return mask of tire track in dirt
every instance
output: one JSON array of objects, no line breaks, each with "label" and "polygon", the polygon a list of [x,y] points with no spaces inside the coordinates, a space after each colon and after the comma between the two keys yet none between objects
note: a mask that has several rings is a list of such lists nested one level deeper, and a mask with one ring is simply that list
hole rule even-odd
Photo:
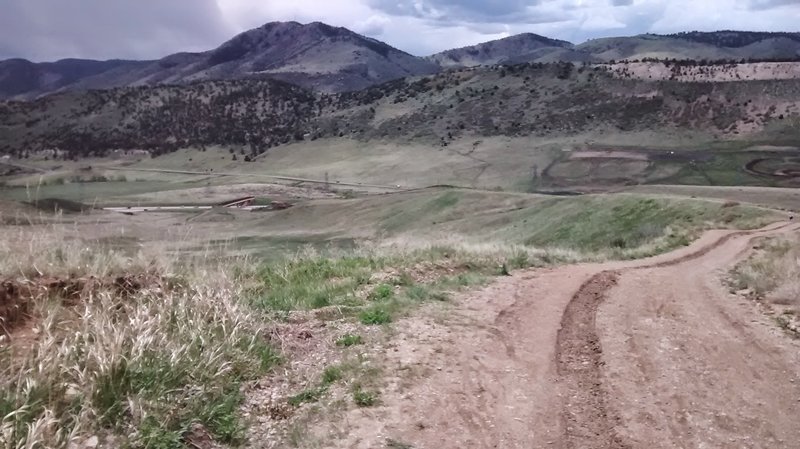
[{"label": "tire track in dirt", "polygon": [[622,423],[621,418],[607,406],[608,393],[603,385],[602,370],[604,363],[602,359],[602,348],[596,325],[597,310],[625,271],[669,267],[702,257],[737,237],[779,231],[791,225],[776,225],[759,230],[730,232],[692,252],[675,258],[653,263],[645,263],[615,270],[605,270],[593,276],[582,285],[566,307],[557,336],[556,362],[565,397],[563,405],[564,441],[568,448],[616,448],[625,449],[633,447],[615,432],[614,428]]},{"label": "tire track in dirt", "polygon": [[615,433],[613,429],[619,418],[610,413],[606,406],[606,392],[602,387],[601,371],[602,361],[602,350],[596,329],[595,320],[598,306],[604,299],[607,290],[616,285],[619,273],[614,271],[605,271],[593,277],[583,285],[568,305],[562,319],[562,326],[557,338],[557,361],[558,373],[567,392],[564,402],[563,418],[566,444],[571,448],[629,448]]}]

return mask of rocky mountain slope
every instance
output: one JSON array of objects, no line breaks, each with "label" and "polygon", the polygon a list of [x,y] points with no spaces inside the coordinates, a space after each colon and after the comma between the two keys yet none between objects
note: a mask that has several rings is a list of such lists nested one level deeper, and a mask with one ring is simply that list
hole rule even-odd
[{"label": "rocky mountain slope", "polygon": [[788,138],[796,138],[800,123],[800,80],[759,80],[721,83],[621,78],[605,67],[586,68],[567,63],[544,64],[532,63],[513,66],[455,70],[417,79],[403,79],[355,92],[321,95],[274,80],[213,81],[182,86],[139,87],[53,95],[31,102],[0,103],[0,152],[21,156],[30,151],[53,150],[65,157],[103,155],[113,149],[146,149],[158,154],[181,148],[202,148],[211,144],[245,148],[254,156],[282,144],[305,139],[331,138],[408,140],[440,148],[457,139],[499,136],[545,138],[637,132],[695,132],[713,138],[732,139],[756,135],[766,129]]},{"label": "rocky mountain slope", "polygon": [[434,73],[439,69],[435,64],[405,53],[386,44],[360,35],[343,28],[336,28],[320,23],[304,25],[294,22],[274,22],[241,34],[213,50],[200,53],[179,53],[154,61],[110,61],[104,62],[67,60],[54,63],[35,64],[22,60],[0,61],[0,97],[31,98],[57,90],[80,90],[163,84],[183,84],[200,81],[253,78],[269,78],[287,81],[300,86],[324,92],[337,92],[355,90],[402,77]]}]

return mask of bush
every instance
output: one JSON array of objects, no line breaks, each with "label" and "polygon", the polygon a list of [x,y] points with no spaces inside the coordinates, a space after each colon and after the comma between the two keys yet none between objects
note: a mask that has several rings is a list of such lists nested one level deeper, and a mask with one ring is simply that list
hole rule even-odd
[{"label": "bush", "polygon": [[299,406],[305,403],[316,402],[321,398],[325,391],[325,389],[321,387],[305,390],[293,396],[288,399],[288,403],[292,406]]},{"label": "bush", "polygon": [[353,398],[356,405],[360,407],[370,407],[376,404],[379,396],[377,392],[371,391],[366,391],[357,386],[353,393]]},{"label": "bush", "polygon": [[373,290],[369,296],[371,300],[376,301],[384,301],[389,299],[394,296],[394,291],[391,285],[384,284],[380,284]]},{"label": "bush", "polygon": [[336,346],[348,347],[356,345],[359,345],[363,343],[363,338],[359,335],[350,334],[346,334],[340,338],[336,342]]},{"label": "bush", "polygon": [[326,368],[323,372],[322,377],[322,385],[329,385],[339,380],[343,377],[343,372],[341,368],[336,366],[331,366]]},{"label": "bush", "polygon": [[363,310],[359,315],[359,319],[362,324],[369,325],[380,325],[389,323],[393,320],[391,314],[385,306],[377,305]]}]

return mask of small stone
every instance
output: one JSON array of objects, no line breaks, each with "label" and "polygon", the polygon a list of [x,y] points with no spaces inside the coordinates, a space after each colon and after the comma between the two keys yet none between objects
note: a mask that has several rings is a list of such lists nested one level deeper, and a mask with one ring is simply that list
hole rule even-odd
[{"label": "small stone", "polygon": [[99,438],[96,436],[92,436],[84,442],[84,447],[89,449],[98,447],[99,442]]}]

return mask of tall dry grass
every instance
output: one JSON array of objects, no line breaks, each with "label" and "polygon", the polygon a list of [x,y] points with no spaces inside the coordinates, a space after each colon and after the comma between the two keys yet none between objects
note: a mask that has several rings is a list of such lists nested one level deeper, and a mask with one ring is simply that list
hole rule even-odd
[{"label": "tall dry grass", "polygon": [[776,304],[795,306],[800,306],[800,236],[762,240],[761,249],[751,257],[734,268],[732,275],[733,286],[737,289],[749,289],[757,295],[765,298]]},{"label": "tall dry grass", "polygon": [[34,285],[41,278],[93,276],[100,279],[125,274],[147,273],[147,283],[128,295],[102,285],[64,303],[61,292],[37,290],[32,300],[32,317],[0,345],[0,448],[59,448],[97,437],[101,447],[179,447],[186,431],[195,422],[205,427],[220,442],[235,442],[243,437],[243,425],[238,417],[239,383],[258,376],[279,360],[264,338],[265,320],[240,302],[241,290],[233,280],[228,268],[208,259],[182,263],[162,252],[150,253],[139,251],[128,254],[68,237],[70,230],[51,227],[37,230],[25,229],[5,233],[0,241],[0,277]]}]

